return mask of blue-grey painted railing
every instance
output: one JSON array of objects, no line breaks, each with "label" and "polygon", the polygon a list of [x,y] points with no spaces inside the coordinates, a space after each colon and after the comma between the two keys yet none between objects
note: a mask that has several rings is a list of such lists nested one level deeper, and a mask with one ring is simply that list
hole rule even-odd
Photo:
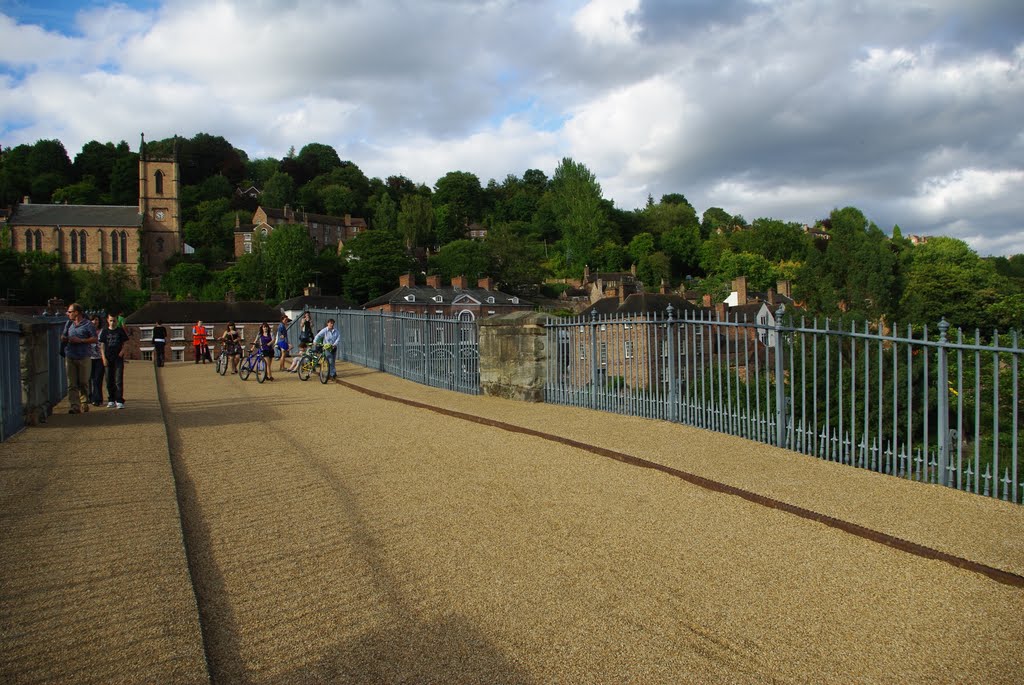
[{"label": "blue-grey painted railing", "polygon": [[0,319],[0,441],[4,440],[22,429],[24,424],[22,401],[20,358],[20,325],[14,320]]},{"label": "blue-grey painted railing", "polygon": [[[472,394],[480,394],[478,328],[473,320],[441,317],[348,310],[309,309],[314,325],[314,335],[333,317],[341,333],[341,359],[427,385]],[[293,349],[298,349],[300,319],[289,324],[289,342]]]},{"label": "blue-grey painted railing", "polygon": [[944,485],[1019,503],[1024,499],[1019,452],[1022,405],[1019,370],[1023,354],[1017,332],[984,338],[976,331],[971,341],[943,321],[936,329],[906,327],[905,334],[864,324],[836,330],[829,322],[783,321],[781,310],[752,324],[735,318],[678,318],[670,309],[663,314],[588,317],[553,321],[547,328],[548,361],[545,401],[674,421],[773,444],[824,459],[910,479]]}]

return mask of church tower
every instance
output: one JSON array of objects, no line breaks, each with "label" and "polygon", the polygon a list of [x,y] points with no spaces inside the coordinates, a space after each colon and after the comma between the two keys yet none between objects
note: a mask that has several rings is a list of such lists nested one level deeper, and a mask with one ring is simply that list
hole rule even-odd
[{"label": "church tower", "polygon": [[180,214],[180,178],[176,138],[171,158],[152,157],[146,152],[144,133],[141,138],[139,157],[139,212],[142,218],[142,235],[140,259],[152,277],[166,273],[165,263],[171,256],[185,250]]}]

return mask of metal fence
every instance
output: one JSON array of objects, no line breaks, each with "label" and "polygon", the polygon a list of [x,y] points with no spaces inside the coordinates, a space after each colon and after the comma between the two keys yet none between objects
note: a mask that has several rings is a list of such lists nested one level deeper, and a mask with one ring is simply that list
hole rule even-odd
[{"label": "metal fence", "polygon": [[1024,497],[1019,456],[1022,404],[1019,369],[1023,353],[1017,333],[966,336],[943,321],[936,327],[905,327],[905,333],[864,323],[838,329],[825,322],[783,319],[782,310],[756,323],[732,318],[677,318],[670,307],[664,314],[578,318],[551,322],[546,333],[549,352],[545,401],[674,421],[769,443],[821,458],[914,480],[941,484],[1019,503]]},{"label": "metal fence", "polygon": [[[341,335],[341,358],[362,365],[426,385],[472,394],[480,394],[478,329],[474,320],[469,318],[451,318],[353,310],[309,309],[315,334],[325,326],[328,319],[334,318]],[[294,349],[298,349],[300,318],[289,325],[289,344]]]},{"label": "metal fence", "polygon": [[7,319],[0,319],[0,441],[5,440],[23,428],[23,420],[20,357],[20,325],[15,321]]}]

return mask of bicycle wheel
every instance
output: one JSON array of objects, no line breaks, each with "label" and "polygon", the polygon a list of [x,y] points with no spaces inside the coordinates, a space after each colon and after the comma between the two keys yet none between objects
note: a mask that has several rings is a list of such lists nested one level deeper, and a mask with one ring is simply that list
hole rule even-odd
[{"label": "bicycle wheel", "polygon": [[267,364],[266,357],[262,356],[256,360],[256,367],[255,372],[258,383],[263,383],[267,377]]},{"label": "bicycle wheel", "polygon": [[218,356],[216,368],[218,375],[225,376],[228,365],[228,356],[224,351]]},{"label": "bicycle wheel", "polygon": [[250,358],[244,359],[239,366],[238,374],[241,380],[247,380],[252,370]]},{"label": "bicycle wheel", "polygon": [[303,355],[299,363],[298,372],[299,380],[306,381],[310,378],[313,365],[312,359],[307,355]]},{"label": "bicycle wheel", "polygon": [[329,379],[329,368],[327,359],[321,358],[319,361],[319,367],[318,371],[319,379],[322,384],[326,384]]}]

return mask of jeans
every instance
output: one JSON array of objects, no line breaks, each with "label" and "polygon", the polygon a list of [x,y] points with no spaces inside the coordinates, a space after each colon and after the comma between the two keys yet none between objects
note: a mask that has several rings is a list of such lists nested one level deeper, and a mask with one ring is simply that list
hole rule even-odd
[{"label": "jeans", "polygon": [[164,358],[166,342],[154,342],[155,350],[155,355],[156,365],[160,367],[164,366],[165,356]]},{"label": "jeans", "polygon": [[91,373],[90,376],[89,400],[94,404],[100,404],[103,400],[103,388],[104,368],[102,359],[92,359]]},{"label": "jeans", "polygon": [[88,405],[89,381],[91,374],[92,362],[91,358],[73,359],[67,356],[65,360],[68,384],[68,398],[70,409],[75,410]]},{"label": "jeans", "polygon": [[106,376],[106,381],[108,401],[124,403],[123,386],[124,360],[119,357],[115,357],[107,359]]},{"label": "jeans", "polygon": [[332,350],[325,353],[325,357],[328,363],[329,378],[336,378],[336,350]]}]

